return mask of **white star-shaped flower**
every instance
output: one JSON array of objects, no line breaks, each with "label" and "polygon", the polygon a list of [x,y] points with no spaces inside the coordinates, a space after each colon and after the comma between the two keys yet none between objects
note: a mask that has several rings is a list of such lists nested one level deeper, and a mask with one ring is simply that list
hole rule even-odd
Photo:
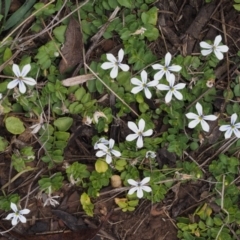
[{"label": "white star-shaped flower", "polygon": [[178,100],[182,100],[183,98],[182,94],[178,91],[177,90],[183,89],[186,85],[185,83],[181,83],[177,84],[174,86],[175,81],[175,77],[174,74],[170,74],[169,81],[169,86],[164,84],[158,84],[157,87],[160,90],[167,90],[168,92],[165,97],[165,102],[168,103],[172,100],[172,95],[174,95]]},{"label": "white star-shaped flower", "polygon": [[194,119],[193,121],[189,122],[188,126],[189,128],[193,128],[197,126],[200,122],[204,131],[209,132],[209,126],[207,122],[204,120],[215,121],[218,117],[214,115],[206,115],[208,116],[203,115],[203,112],[202,105],[199,103],[196,104],[196,110],[197,108],[198,115],[194,113],[187,113],[186,116],[189,119]]},{"label": "white star-shaped flower", "polygon": [[115,141],[112,139],[110,139],[109,142],[109,146],[107,147],[104,143],[100,143],[97,145],[99,150],[96,154],[97,157],[101,157],[105,155],[106,155],[106,161],[109,165],[112,161],[112,155],[117,156],[115,157],[120,157],[121,155],[122,154],[118,151],[113,149]]},{"label": "white star-shaped flower", "polygon": [[224,53],[228,51],[229,50],[228,46],[224,45],[219,45],[222,40],[222,39],[221,35],[217,35],[215,39],[213,44],[211,45],[206,42],[203,41],[201,42],[200,43],[201,48],[205,48],[207,50],[201,50],[201,54],[204,56],[211,54],[213,52],[219,60],[221,60],[223,59],[223,55],[222,52]]},{"label": "white star-shaped flower", "polygon": [[219,130],[222,131],[226,131],[224,135],[225,137],[225,139],[227,139],[231,137],[232,133],[234,133],[237,138],[240,138],[240,131],[237,129],[240,128],[240,123],[235,123],[237,119],[237,115],[235,112],[233,115],[232,113],[231,120],[231,124],[229,125],[224,125],[220,126]]},{"label": "white star-shaped flower", "polygon": [[22,69],[22,71],[20,71],[19,66],[15,64],[13,64],[12,69],[16,77],[15,79],[8,83],[7,87],[8,89],[12,89],[19,85],[19,90],[23,95],[26,91],[26,87],[25,84],[29,85],[31,86],[36,85],[36,81],[33,78],[27,77],[26,76],[29,72],[31,69],[31,65],[29,64],[25,65]]},{"label": "white star-shaped flower", "polygon": [[150,99],[152,96],[152,95],[149,89],[147,88],[157,86],[158,82],[158,80],[154,80],[147,83],[147,73],[144,69],[141,73],[141,82],[140,80],[136,78],[132,78],[131,81],[132,84],[137,85],[137,87],[135,87],[130,91],[134,94],[136,94],[141,91],[144,90],[144,91],[146,98]]},{"label": "white star-shaped flower", "polygon": [[129,70],[129,66],[126,64],[122,64],[123,56],[124,58],[124,53],[123,49],[120,49],[118,53],[118,59],[116,59],[114,55],[109,53],[107,54],[106,55],[109,62],[106,62],[101,65],[101,68],[105,70],[108,69],[112,69],[110,73],[111,78],[116,78],[118,74],[118,68],[122,69],[123,71],[127,71]]},{"label": "white star-shaped flower", "polygon": [[166,75],[166,79],[169,81],[170,74],[171,70],[173,72],[179,72],[182,68],[181,66],[177,65],[175,65],[169,66],[172,58],[171,54],[168,52],[165,56],[165,65],[156,64],[152,65],[153,69],[157,70],[161,70],[154,75],[154,80],[160,80],[164,75],[164,74]]},{"label": "white star-shaped flower", "polygon": [[34,130],[31,131],[32,134],[36,134],[41,128],[44,130],[45,130],[45,128],[43,124],[44,124],[43,113],[41,113],[39,117],[39,122],[38,123],[31,126],[30,128]]},{"label": "white star-shaped flower", "polygon": [[61,196],[55,195],[56,196],[51,196],[51,194],[50,194],[46,196],[43,196],[44,202],[43,207],[48,206],[50,205],[54,207],[58,205],[59,205],[59,203],[56,199],[60,197]]},{"label": "white star-shaped flower", "polygon": [[19,210],[18,209],[15,203],[11,203],[11,208],[14,212],[15,213],[11,213],[7,215],[6,220],[8,220],[12,219],[11,223],[12,223],[13,226],[17,225],[17,224],[20,220],[22,223],[26,223],[27,219],[26,221],[26,218],[22,215],[27,214],[31,211],[29,209],[25,209]]},{"label": "white star-shaped flower", "polygon": [[143,196],[143,191],[150,192],[152,191],[151,187],[147,186],[144,185],[150,181],[150,177],[146,177],[140,182],[138,182],[132,179],[129,179],[127,180],[130,185],[135,186],[129,190],[128,194],[131,195],[135,192],[137,191],[137,196],[138,198],[142,198]]},{"label": "white star-shaped flower", "polygon": [[148,131],[143,132],[145,127],[145,121],[142,119],[140,119],[138,124],[138,128],[137,125],[133,122],[128,122],[128,127],[134,132],[136,133],[132,134],[129,134],[126,138],[127,141],[132,141],[136,139],[137,137],[137,148],[142,148],[143,146],[143,137],[147,136],[151,136],[153,134],[153,130],[152,129],[146,130]]}]

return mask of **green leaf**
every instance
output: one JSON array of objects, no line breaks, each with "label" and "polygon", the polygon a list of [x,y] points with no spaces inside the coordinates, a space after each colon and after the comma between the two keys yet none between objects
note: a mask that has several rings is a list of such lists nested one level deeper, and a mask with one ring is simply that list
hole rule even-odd
[{"label": "green leaf", "polygon": [[158,9],[155,7],[154,7],[149,10],[150,11],[144,12],[142,13],[141,18],[144,24],[149,24],[156,25],[157,21],[158,13]]},{"label": "green leaf", "polygon": [[63,26],[56,27],[53,31],[53,33],[55,37],[60,43],[64,43],[65,39],[64,35],[67,27],[66,25],[61,25]]},{"label": "green leaf", "polygon": [[6,139],[0,136],[0,152],[5,151],[5,150],[8,145],[8,143]]},{"label": "green leaf", "polygon": [[98,173],[103,173],[107,171],[108,169],[108,164],[104,161],[100,159],[98,159],[95,164],[95,168]]},{"label": "green leaf", "polygon": [[54,134],[58,140],[65,141],[67,141],[69,139],[70,135],[71,134],[67,132],[57,131],[59,132],[55,132]]},{"label": "green leaf", "polygon": [[235,85],[234,90],[234,94],[237,98],[238,97],[240,96],[240,84],[236,84],[238,85]]},{"label": "green leaf", "polygon": [[19,118],[15,117],[8,117],[5,122],[6,127],[9,132],[13,134],[20,134],[24,132],[25,130],[25,128],[22,121]]},{"label": "green leaf", "polygon": [[236,9],[234,10],[240,11],[240,4],[233,4],[233,7]]},{"label": "green leaf", "polygon": [[94,206],[91,202],[91,201],[87,193],[83,193],[80,198],[80,201],[82,205],[84,210],[88,216],[93,216],[93,212]]},{"label": "green leaf", "polygon": [[132,8],[133,4],[132,6],[132,0],[118,0],[118,3],[122,6],[123,6],[127,8]]},{"label": "green leaf", "polygon": [[54,126],[56,126],[57,127],[59,131],[63,131],[64,132],[68,130],[71,126],[73,122],[73,119],[69,117],[61,117],[54,121]]}]

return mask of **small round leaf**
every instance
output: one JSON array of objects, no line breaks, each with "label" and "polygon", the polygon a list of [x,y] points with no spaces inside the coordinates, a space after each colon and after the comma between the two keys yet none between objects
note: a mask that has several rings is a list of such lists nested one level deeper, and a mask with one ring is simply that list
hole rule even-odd
[{"label": "small round leaf", "polygon": [[8,117],[5,122],[7,130],[11,133],[14,134],[20,134],[24,132],[25,130],[25,128],[22,121],[19,118],[15,117]]}]

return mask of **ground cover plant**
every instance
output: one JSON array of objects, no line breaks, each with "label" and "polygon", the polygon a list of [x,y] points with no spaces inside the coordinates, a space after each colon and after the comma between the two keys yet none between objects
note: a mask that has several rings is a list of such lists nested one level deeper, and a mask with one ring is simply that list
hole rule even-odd
[{"label": "ground cover plant", "polygon": [[[0,115],[1,119],[0,146],[0,188],[0,211],[1,217],[0,234],[6,238],[11,235],[21,239],[35,239],[38,232],[47,233],[47,237],[54,239],[54,231],[64,231],[66,227],[73,231],[64,236],[74,238],[75,232],[80,231],[83,239],[93,239],[98,233],[105,239],[136,239],[136,233],[139,239],[225,239],[240,239],[239,173],[240,117],[239,99],[240,95],[239,67],[240,53],[237,40],[239,27],[232,22],[232,16],[239,18],[238,1],[196,1],[172,2],[145,0],[105,0],[69,1],[65,0],[47,1],[32,0],[27,2],[18,0],[0,2],[1,41],[0,46]],[[80,219],[87,221],[87,225],[83,223],[79,224]]]}]

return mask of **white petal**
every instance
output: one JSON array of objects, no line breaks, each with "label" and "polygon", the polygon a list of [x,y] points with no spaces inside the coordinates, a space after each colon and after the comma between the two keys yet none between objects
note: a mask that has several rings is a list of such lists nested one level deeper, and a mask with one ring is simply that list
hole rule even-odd
[{"label": "white petal", "polygon": [[220,52],[217,48],[216,50],[215,48],[214,53],[219,60],[222,60],[223,59],[223,55],[222,52]]},{"label": "white petal", "polygon": [[209,44],[206,42],[202,41],[201,43],[200,41],[200,46],[201,48],[212,49],[213,46]]},{"label": "white petal", "polygon": [[15,215],[12,220],[12,222],[11,222],[13,226],[17,225],[18,221],[18,216]]},{"label": "white petal", "polygon": [[231,120],[231,124],[234,125],[237,119],[237,114],[235,112],[233,115],[232,113]]},{"label": "white petal", "polygon": [[168,52],[165,56],[165,66],[169,66],[171,61],[171,59],[172,57],[170,53]]},{"label": "white petal", "polygon": [[10,215],[9,213],[5,219],[8,220],[9,220],[15,216],[15,213],[10,213]]},{"label": "white petal", "polygon": [[109,53],[107,54],[106,55],[107,59],[112,63],[116,63],[117,61],[117,60],[113,54]]},{"label": "white petal", "polygon": [[236,123],[235,126],[236,128],[240,128],[240,123]]},{"label": "white petal", "polygon": [[134,94],[136,94],[144,89],[143,88],[142,86],[136,86],[138,87],[135,87],[130,91]]},{"label": "white petal", "polygon": [[136,142],[137,148],[142,148],[143,146],[143,140],[142,136],[139,136],[137,140],[137,144]]},{"label": "white petal", "polygon": [[196,119],[194,120],[190,122],[189,121],[188,127],[190,128],[194,128],[199,124],[200,120],[198,119]]},{"label": "white petal", "polygon": [[142,198],[143,197],[143,193],[142,189],[138,187],[137,192],[137,196],[138,198]]},{"label": "white petal", "polygon": [[24,81],[19,81],[19,90],[23,95],[26,91],[26,87],[24,83],[22,82]]},{"label": "white petal", "polygon": [[214,115],[208,115],[203,117],[204,120],[215,121],[218,117]]},{"label": "white petal", "polygon": [[176,90],[183,89],[185,88],[186,84],[184,83],[178,83],[180,84],[176,84],[174,87]]},{"label": "white petal", "polygon": [[236,128],[234,128],[233,131],[236,137],[239,138],[240,138],[240,131]]},{"label": "white petal", "polygon": [[224,125],[220,126],[219,130],[222,131],[227,131],[228,129],[232,129],[230,125]]},{"label": "white petal", "polygon": [[214,46],[218,46],[219,44],[222,40],[222,39],[221,35],[220,35],[216,36],[216,37],[214,41]]},{"label": "white petal", "polygon": [[109,142],[109,148],[112,149],[114,147],[115,141],[114,139],[110,139]]},{"label": "white petal", "polygon": [[20,210],[19,213],[22,214],[29,214],[30,212],[30,210],[28,209],[22,209],[24,210]]},{"label": "white petal", "polygon": [[218,50],[222,52],[227,52],[229,50],[228,46],[224,45],[220,45],[222,46],[218,46],[217,49]]},{"label": "white petal", "polygon": [[182,69],[182,67],[178,65],[173,65],[168,67],[169,71],[178,72]]},{"label": "white petal", "polygon": [[188,119],[198,119],[199,117],[197,114],[193,113],[187,113],[186,116]]},{"label": "white petal", "polygon": [[35,86],[37,82],[32,78],[27,77],[26,79],[26,77],[22,80],[25,84],[33,86],[34,84]]},{"label": "white petal", "polygon": [[101,150],[97,152],[96,155],[97,157],[101,157],[107,154],[105,153],[107,152],[105,152]]},{"label": "white petal", "polygon": [[161,71],[157,72],[154,76],[154,80],[158,80],[162,79],[162,78],[165,73],[162,69]]},{"label": "white petal", "polygon": [[159,90],[169,90],[170,88],[170,87],[164,84],[158,84],[157,87]]},{"label": "white petal", "polygon": [[142,189],[143,190],[147,192],[151,192],[153,190],[148,186],[143,186],[141,187]]},{"label": "white petal", "polygon": [[229,128],[228,128],[224,135],[225,137],[225,139],[227,139],[231,137],[233,131],[231,127]]},{"label": "white petal", "polygon": [[212,53],[213,50],[211,49],[207,49],[209,50],[201,50],[201,54],[204,56],[206,56]]},{"label": "white petal", "polygon": [[12,69],[12,70],[15,75],[15,76],[20,77],[21,75],[21,73],[18,65],[17,64],[13,64]]},{"label": "white petal", "polygon": [[115,65],[112,69],[110,73],[110,77],[113,78],[113,79],[117,77],[118,73],[118,66]]},{"label": "white petal", "polygon": [[208,123],[204,120],[199,121],[201,122],[202,129],[207,132],[209,132],[209,127]]},{"label": "white petal", "polygon": [[146,177],[141,181],[141,185],[143,185],[149,182],[150,181],[150,177]]},{"label": "white petal", "polygon": [[169,86],[173,87],[175,82],[175,75],[173,74],[169,74],[168,80],[169,84]]},{"label": "white petal", "polygon": [[149,89],[148,88],[144,88],[144,91],[146,98],[150,99],[152,96],[152,95]]},{"label": "white petal", "polygon": [[134,187],[132,188],[128,191],[129,196],[130,195],[131,195],[136,191],[137,191],[138,188],[136,187]]},{"label": "white petal", "polygon": [[132,179],[128,179],[127,181],[130,185],[134,186],[138,186],[138,182]]},{"label": "white petal", "polygon": [[183,95],[178,91],[174,91],[173,93],[175,97],[179,100],[182,100],[183,99]]},{"label": "white petal", "polygon": [[31,69],[31,66],[32,65],[28,64],[24,66],[22,70],[21,75],[23,78],[28,74]]},{"label": "white petal", "polygon": [[171,74],[169,70],[166,70],[165,73],[167,81],[169,82],[171,77]]},{"label": "white petal", "polygon": [[143,83],[146,83],[147,81],[147,73],[144,69],[141,73],[141,78]]},{"label": "white petal", "polygon": [[107,152],[109,148],[104,144],[103,143],[99,143],[98,146],[98,148],[106,152],[106,150]]},{"label": "white petal", "polygon": [[153,130],[151,129],[148,130],[142,133],[144,134],[141,135],[146,136],[151,136],[153,134]]},{"label": "white petal", "polygon": [[26,223],[27,220],[26,219],[23,215],[19,215],[19,219],[22,223]]},{"label": "white petal", "polygon": [[142,84],[143,86],[142,81],[140,81],[140,80],[136,78],[132,78],[131,81],[131,83],[135,85],[142,86]]},{"label": "white petal", "polygon": [[139,131],[142,132],[143,132],[143,131],[145,127],[145,123],[144,119],[140,119],[138,123]]},{"label": "white petal", "polygon": [[161,70],[165,67],[164,66],[159,64],[156,64],[152,65],[152,68],[156,70]]},{"label": "white petal", "polygon": [[18,211],[18,209],[16,205],[16,204],[11,202],[10,206],[13,211],[16,212]]},{"label": "white petal", "polygon": [[121,156],[121,153],[119,151],[112,149],[111,152],[114,156],[119,157]]},{"label": "white petal", "polygon": [[127,64],[123,64],[121,63],[120,62],[119,67],[121,70],[126,72],[127,71],[130,69],[128,65]]},{"label": "white petal", "polygon": [[16,87],[19,83],[20,81],[17,79],[16,79],[12,80],[12,81],[8,83],[7,87],[8,89],[12,89]]},{"label": "white petal", "polygon": [[203,115],[202,106],[201,104],[197,102],[196,106],[196,110],[197,110],[199,116],[202,116]]},{"label": "white petal", "polygon": [[123,49],[120,49],[118,53],[118,61],[121,63],[123,59],[124,55],[124,53]]},{"label": "white petal", "polygon": [[113,68],[115,65],[115,63],[107,62],[106,62],[102,64],[101,67],[101,68],[105,70]]},{"label": "white petal", "polygon": [[134,122],[129,121],[128,124],[129,130],[130,128],[133,132],[138,133],[139,131],[139,130],[137,126]]},{"label": "white petal", "polygon": [[106,156],[106,161],[109,165],[112,161],[112,156],[108,154]]},{"label": "white petal", "polygon": [[154,80],[147,83],[148,88],[149,87],[153,87],[158,85],[159,81],[158,80]]},{"label": "white petal", "polygon": [[165,102],[167,103],[171,102],[172,98],[173,91],[172,93],[172,91],[168,91],[165,97]]},{"label": "white petal", "polygon": [[126,141],[132,141],[136,139],[137,137],[138,139],[138,134],[130,134],[126,137]]}]

